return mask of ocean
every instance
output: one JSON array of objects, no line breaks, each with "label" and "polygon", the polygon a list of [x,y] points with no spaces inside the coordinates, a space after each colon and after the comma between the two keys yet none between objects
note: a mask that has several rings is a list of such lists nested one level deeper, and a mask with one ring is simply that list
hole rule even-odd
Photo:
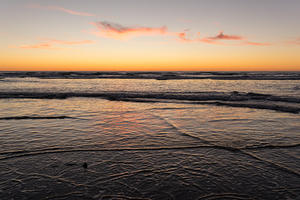
[{"label": "ocean", "polygon": [[154,199],[204,200],[221,199],[300,199],[300,72],[0,72],[0,200],[39,199],[76,200],[81,199]]}]

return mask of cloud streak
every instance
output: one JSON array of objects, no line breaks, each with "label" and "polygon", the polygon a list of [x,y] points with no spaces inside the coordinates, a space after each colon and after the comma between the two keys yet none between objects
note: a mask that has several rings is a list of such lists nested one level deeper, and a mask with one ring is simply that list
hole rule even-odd
[{"label": "cloud streak", "polygon": [[60,49],[58,48],[53,47],[53,45],[49,43],[37,43],[39,44],[27,45],[21,45],[17,47],[14,48],[29,49],[44,49],[53,50]]},{"label": "cloud streak", "polygon": [[144,36],[159,35],[163,35],[168,34],[168,31],[166,26],[158,27],[153,27],[133,26],[125,26],[115,23],[108,22],[104,21],[100,21],[98,22],[92,22],[91,24],[95,26],[97,30],[90,31],[90,33],[98,36],[103,37],[117,39],[128,39],[133,37]]},{"label": "cloud streak", "polygon": [[[224,34],[223,30],[222,32],[221,30],[216,36],[206,37],[193,39],[189,39],[186,37],[186,33],[184,32],[178,34],[178,37],[181,42],[195,42],[211,44],[218,45],[226,45],[245,46],[268,46],[272,44],[268,43],[264,43],[248,41],[247,38],[244,37],[239,35],[232,35]],[[226,43],[223,41],[235,41],[238,43]],[[198,33],[198,36],[200,36],[200,33]]]},{"label": "cloud streak", "polygon": [[215,45],[224,45],[243,46],[241,45],[248,46],[265,46],[272,45],[269,43],[262,43],[258,42],[248,41],[246,37],[238,35],[225,34],[224,31],[220,31],[217,35],[208,37],[200,37],[200,32],[198,32],[194,38],[190,38],[188,33],[191,30],[187,29],[181,32],[172,32],[168,30],[167,26],[156,27],[136,26],[125,26],[120,24],[104,21],[97,22],[90,22],[96,29],[89,31],[85,31],[91,34],[101,37],[122,40],[126,39],[127,40],[134,37],[144,36],[163,35],[169,36],[177,38],[177,41],[187,43],[203,43]]},{"label": "cloud streak", "polygon": [[54,43],[64,45],[74,45],[87,44],[91,44],[95,42],[91,40],[87,40],[73,41],[58,40],[52,39],[48,39],[49,44],[50,43]]},{"label": "cloud streak", "polygon": [[243,45],[259,46],[269,46],[273,44],[270,43],[264,43],[258,42],[244,41]]},{"label": "cloud streak", "polygon": [[76,45],[87,44],[91,44],[95,42],[90,40],[72,41],[59,40],[51,39],[46,39],[41,42],[36,44],[28,45],[21,45],[13,48],[28,49],[39,49],[54,50],[63,49],[60,47],[55,46],[57,45]]},{"label": "cloud streak", "polygon": [[199,38],[200,34],[199,31],[197,35],[198,37],[194,39],[189,39],[187,38],[187,34],[184,32],[178,34],[180,41],[185,42],[199,42],[211,44],[217,44],[219,45],[226,44],[220,41],[224,40],[232,40],[239,41],[244,40],[244,37],[236,35],[230,35],[224,34],[224,33],[222,30],[220,33],[215,36]]},{"label": "cloud streak", "polygon": [[30,8],[45,9],[50,10],[54,10],[59,11],[73,15],[84,16],[88,17],[92,16],[96,16],[97,15],[85,12],[80,12],[68,9],[58,6],[44,6],[36,4],[29,5]]},{"label": "cloud streak", "polygon": [[223,33],[225,32],[221,31],[219,34],[213,37],[209,37],[205,39],[210,40],[242,40],[245,39],[241,36],[235,35],[227,35]]}]

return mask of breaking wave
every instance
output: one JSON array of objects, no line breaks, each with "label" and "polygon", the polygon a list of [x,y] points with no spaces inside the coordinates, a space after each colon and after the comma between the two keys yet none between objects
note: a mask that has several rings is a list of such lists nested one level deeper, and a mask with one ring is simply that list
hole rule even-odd
[{"label": "breaking wave", "polygon": [[[21,98],[44,99],[62,99],[78,97],[91,98],[101,98],[114,101],[123,101],[146,102],[156,103],[154,102],[173,103],[198,104],[207,104],[220,106],[241,107],[260,109],[265,109],[293,113],[300,113],[300,98],[289,96],[279,96],[267,94],[254,93],[250,92],[249,93],[233,91],[234,92],[147,92],[109,92],[87,93],[76,93],[72,92],[64,93],[60,93],[24,92],[0,92],[0,98]],[[65,117],[64,115],[59,117]]]},{"label": "breaking wave", "polygon": [[120,71],[108,72],[77,72],[73,71],[67,72],[37,72],[0,72],[0,78],[20,78],[31,77],[45,79],[111,79],[115,78],[120,79],[148,79],[165,80],[188,79],[202,79],[225,80],[300,80],[300,72],[200,72],[202,71],[194,72],[179,72],[181,71],[173,72],[124,72]]}]

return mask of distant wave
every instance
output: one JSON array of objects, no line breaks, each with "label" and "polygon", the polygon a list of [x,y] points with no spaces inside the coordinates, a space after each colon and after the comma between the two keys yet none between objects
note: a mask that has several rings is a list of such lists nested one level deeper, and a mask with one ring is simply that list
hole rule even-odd
[{"label": "distant wave", "polygon": [[9,77],[20,78],[32,77],[45,79],[115,79],[151,79],[164,80],[187,79],[204,79],[227,80],[300,80],[300,72],[0,72],[0,79]]},{"label": "distant wave", "polygon": [[21,120],[32,119],[30,120],[39,119],[66,119],[71,118],[73,117],[63,116],[14,116],[12,117],[0,117],[0,120]]},{"label": "distant wave", "polygon": [[300,98],[288,96],[278,96],[267,94],[251,93],[253,92],[247,93],[234,91],[232,92],[163,92],[165,93],[157,92],[153,92],[149,93],[145,92],[117,92],[83,93],[60,93],[22,92],[0,92],[0,98],[22,98],[45,99],[63,99],[75,97],[96,98],[102,98],[110,100],[121,101],[150,102],[181,103],[204,104],[210,104],[219,106],[242,107],[261,109],[266,109],[292,113],[300,113]]},{"label": "distant wave", "polygon": [[129,92],[123,91],[125,92],[100,92],[94,93],[72,92],[0,92],[0,98],[24,98],[47,99],[63,99],[75,97],[83,97],[98,98],[96,97],[105,98],[111,100],[120,100],[130,98],[150,99],[169,99],[180,100],[203,101],[213,100],[232,101],[244,101],[255,100],[272,101],[294,103],[300,103],[300,98],[288,96],[277,96],[268,94],[264,94],[249,92],[250,93],[233,91],[234,92],[214,92],[216,91],[208,92]]}]

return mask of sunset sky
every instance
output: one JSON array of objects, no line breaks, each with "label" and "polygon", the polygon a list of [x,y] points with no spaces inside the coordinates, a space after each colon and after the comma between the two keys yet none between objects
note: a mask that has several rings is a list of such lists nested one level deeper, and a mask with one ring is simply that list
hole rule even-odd
[{"label": "sunset sky", "polygon": [[0,70],[14,71],[19,70],[64,70],[96,71],[115,70],[121,71],[128,70],[177,70],[209,71],[246,70],[300,70],[300,0],[294,0],[21,0],[1,0],[0,11]]}]

